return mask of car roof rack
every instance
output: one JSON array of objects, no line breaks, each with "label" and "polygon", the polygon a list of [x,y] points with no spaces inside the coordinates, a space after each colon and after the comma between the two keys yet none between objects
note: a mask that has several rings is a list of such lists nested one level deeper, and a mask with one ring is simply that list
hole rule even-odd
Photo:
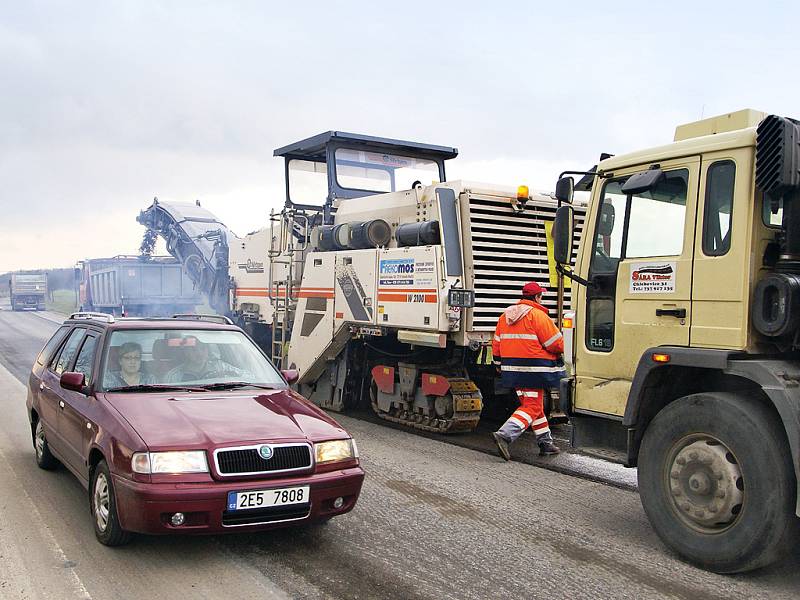
[{"label": "car roof rack", "polygon": [[95,312],[76,312],[69,315],[69,320],[95,320],[102,321],[108,323],[114,323],[115,319],[114,316],[107,313]]},{"label": "car roof rack", "polygon": [[194,321],[204,321],[229,325],[233,325],[232,320],[226,316],[222,315],[203,314],[184,313],[180,314],[171,315],[173,319]]}]

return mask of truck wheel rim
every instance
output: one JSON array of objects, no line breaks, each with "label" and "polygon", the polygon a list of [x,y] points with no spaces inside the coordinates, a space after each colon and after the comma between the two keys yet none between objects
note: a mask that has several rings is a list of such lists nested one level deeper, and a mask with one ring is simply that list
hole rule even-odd
[{"label": "truck wheel rim", "polygon": [[44,451],[45,443],[45,436],[43,426],[41,420],[36,423],[37,424],[35,432],[35,448],[37,459],[41,459],[43,455]]},{"label": "truck wheel rim", "polygon": [[670,452],[664,464],[667,468],[665,472],[666,486],[673,509],[683,523],[698,532],[708,534],[720,533],[732,527],[740,517],[744,503],[744,479],[737,459],[727,446],[712,436],[704,434],[690,436],[679,441]]},{"label": "truck wheel rim", "polygon": [[96,479],[94,489],[94,511],[98,529],[103,533],[106,529],[108,524],[109,510],[109,496],[108,483],[104,473],[99,473]]}]

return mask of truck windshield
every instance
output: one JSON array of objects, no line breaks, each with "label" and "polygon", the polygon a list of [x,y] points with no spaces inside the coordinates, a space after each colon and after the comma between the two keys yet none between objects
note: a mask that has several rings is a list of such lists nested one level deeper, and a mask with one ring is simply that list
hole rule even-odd
[{"label": "truck windshield", "polygon": [[438,180],[439,174],[438,164],[434,161],[426,159],[393,154],[362,151],[351,149],[340,148],[335,151],[336,176],[338,184],[344,188],[380,192],[388,192],[411,189],[414,183],[418,182],[427,186]]},{"label": "truck windshield", "polygon": [[283,388],[286,384],[280,374],[255,345],[241,332],[233,330],[206,330],[144,329],[140,330],[120,330],[112,332],[105,350],[102,389],[124,391],[126,387],[140,391],[143,386],[189,386],[200,387],[231,383]]}]

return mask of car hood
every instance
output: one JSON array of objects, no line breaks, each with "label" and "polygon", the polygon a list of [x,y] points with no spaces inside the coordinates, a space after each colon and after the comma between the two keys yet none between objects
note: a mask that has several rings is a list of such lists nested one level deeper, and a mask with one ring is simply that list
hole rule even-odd
[{"label": "car hood", "polygon": [[230,392],[156,393],[108,393],[104,397],[130,424],[151,450],[206,448],[250,442],[273,441],[317,441],[347,437],[346,432],[321,410],[291,390],[249,391],[235,390]]}]

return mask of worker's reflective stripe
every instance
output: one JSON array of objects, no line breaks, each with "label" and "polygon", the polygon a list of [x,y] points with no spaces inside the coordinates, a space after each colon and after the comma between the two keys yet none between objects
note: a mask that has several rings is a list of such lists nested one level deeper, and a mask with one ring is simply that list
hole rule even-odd
[{"label": "worker's reflective stripe", "polygon": [[[524,334],[508,333],[504,333],[499,335],[499,340],[515,339],[532,340],[536,341],[539,337],[535,334]],[[497,334],[494,339],[498,339]]]},{"label": "worker's reflective stripe", "polygon": [[543,344],[546,347],[548,347],[562,337],[562,333],[558,332]]},{"label": "worker's reflective stripe", "polygon": [[517,393],[519,397],[520,396],[536,398],[538,397],[538,392],[534,391],[518,391]]},{"label": "worker's reflective stripe", "polygon": [[537,425],[546,424],[547,424],[547,420],[545,416],[541,418],[536,420],[532,422],[532,425],[535,429]]},{"label": "worker's reflective stripe", "polygon": [[564,371],[564,366],[529,366],[507,365],[501,365],[501,371],[516,372],[543,373],[555,373]]},{"label": "worker's reflective stripe", "polygon": [[529,415],[523,411],[518,409],[513,415],[514,416],[523,420],[526,421],[527,425],[529,425],[533,422],[533,418]]},{"label": "worker's reflective stripe", "polygon": [[501,339],[501,337],[499,335],[495,334],[494,337],[494,341],[500,341]]},{"label": "worker's reflective stripe", "polygon": [[528,428],[529,424],[526,422],[520,419],[514,414],[509,418],[509,422],[510,421],[517,425],[522,429],[524,430]]},{"label": "worker's reflective stripe", "polygon": [[533,428],[534,432],[537,436],[550,432],[550,428],[549,427],[545,425],[544,427],[540,428]]}]

